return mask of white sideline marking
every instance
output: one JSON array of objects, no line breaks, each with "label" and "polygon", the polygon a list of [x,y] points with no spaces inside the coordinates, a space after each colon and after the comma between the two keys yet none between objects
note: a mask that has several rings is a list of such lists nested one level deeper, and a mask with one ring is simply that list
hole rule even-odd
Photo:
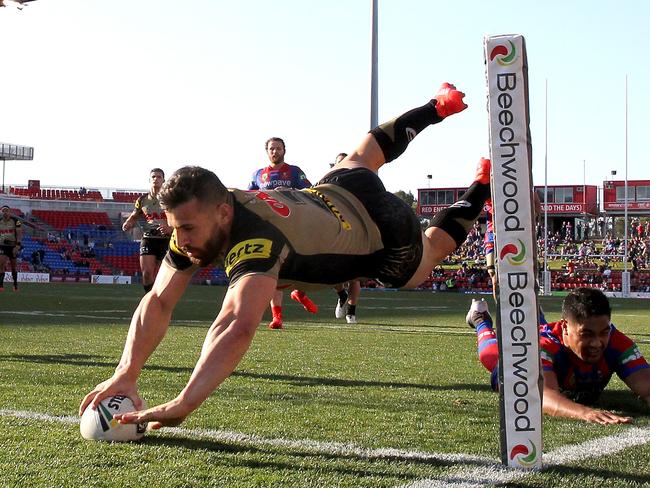
[{"label": "white sideline marking", "polygon": [[[616,453],[628,448],[644,444],[650,442],[650,427],[642,428],[632,427],[627,430],[618,434],[587,441],[580,444],[566,445],[543,455],[543,465],[542,470],[552,466],[558,466],[587,459],[600,457]],[[534,475],[536,471],[528,471],[504,467],[498,463],[492,466],[466,467],[460,468],[453,474],[433,479],[423,479],[401,486],[401,488],[440,488],[444,487],[461,488],[475,488],[508,483],[523,477]]]},{"label": "white sideline marking", "polygon": [[[266,446],[305,450],[313,453],[332,454],[374,459],[385,458],[400,460],[433,461],[452,463],[463,463],[482,464],[488,466],[495,464],[497,459],[473,455],[450,453],[439,453],[416,451],[412,451],[390,448],[366,448],[352,444],[317,441],[306,439],[264,438],[259,436],[229,431],[204,429],[191,429],[172,427],[159,431],[163,435],[171,435],[177,437],[189,437],[197,439],[204,439],[222,442],[233,442],[257,447]],[[0,417],[13,417],[31,420],[58,422],[68,424],[79,424],[79,416],[57,416],[35,412],[0,409]]]}]

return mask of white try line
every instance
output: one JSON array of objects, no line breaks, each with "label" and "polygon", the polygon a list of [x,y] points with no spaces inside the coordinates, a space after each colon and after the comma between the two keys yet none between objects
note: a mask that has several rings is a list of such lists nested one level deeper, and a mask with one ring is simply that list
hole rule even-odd
[{"label": "white try line", "polygon": [[[316,441],[308,439],[266,438],[254,435],[222,430],[177,428],[167,428],[153,435],[164,437],[166,435],[177,437],[236,443],[256,447],[278,447],[290,449],[297,449],[317,454],[351,456],[363,459],[392,459],[402,461],[430,461],[436,463],[447,463],[460,465],[458,469],[450,474],[435,478],[418,480],[402,486],[402,488],[475,488],[508,483],[529,476],[534,476],[536,472],[503,467],[495,458],[459,453],[441,453],[405,450],[390,448],[366,448],[352,444]],[[614,454],[625,449],[650,442],[650,427],[641,428],[631,427],[621,433],[561,447],[543,456],[543,469],[551,467]],[[79,424],[79,416],[57,416],[35,412],[0,409],[0,417],[11,417],[37,421],[59,422],[65,424]]]},{"label": "white try line", "polygon": [[[583,443],[563,446],[543,455],[543,465],[542,470],[552,467],[565,465],[574,462],[601,457],[617,453],[631,447],[642,445],[650,442],[650,427],[641,428],[631,427],[623,432],[613,435],[590,440]],[[537,471],[529,471],[505,467],[500,464],[495,464],[491,466],[462,467],[452,474],[430,479],[422,479],[402,486],[399,488],[440,488],[444,487],[461,488],[474,488],[506,484],[522,478],[535,475]]]},{"label": "white try line", "polygon": [[[412,451],[390,448],[366,448],[352,444],[333,442],[327,442],[303,439],[267,438],[254,435],[222,430],[200,429],[190,429],[175,427],[164,429],[154,435],[163,437],[167,435],[177,437],[235,443],[255,447],[278,447],[290,449],[296,449],[316,454],[351,456],[366,459],[393,459],[403,461],[423,461],[491,466],[498,462],[494,458],[465,454]],[[57,416],[35,412],[0,409],[0,417],[11,417],[37,421],[59,422],[65,424],[79,424],[79,416]]]}]

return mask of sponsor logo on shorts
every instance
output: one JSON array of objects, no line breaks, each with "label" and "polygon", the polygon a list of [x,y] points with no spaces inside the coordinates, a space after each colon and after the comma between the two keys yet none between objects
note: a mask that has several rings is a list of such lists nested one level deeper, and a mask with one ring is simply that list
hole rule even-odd
[{"label": "sponsor logo on shorts", "polygon": [[250,239],[241,242],[232,247],[232,248],[225,258],[225,269],[226,275],[230,276],[230,272],[235,266],[241,262],[252,259],[265,259],[270,257],[272,246],[272,240],[259,238],[257,239]]}]

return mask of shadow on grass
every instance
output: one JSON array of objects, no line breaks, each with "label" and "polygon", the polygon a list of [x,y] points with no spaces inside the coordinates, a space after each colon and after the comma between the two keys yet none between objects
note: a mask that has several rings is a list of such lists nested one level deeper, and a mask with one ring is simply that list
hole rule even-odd
[{"label": "shadow on grass", "polygon": [[[418,389],[433,391],[456,390],[479,391],[491,391],[488,384],[461,383],[441,385],[401,382],[385,382],[373,380],[363,380],[302,376],[241,371],[234,371],[231,376],[285,382],[295,386],[321,386],[344,387],[380,387]],[[11,354],[9,355],[0,355],[0,362],[27,362],[43,364],[55,364],[115,368],[116,362],[102,360],[104,357],[80,354],[40,355]],[[149,364],[144,366],[144,370],[177,373],[191,373],[194,368],[188,367],[164,366]]]},{"label": "shadow on grass", "polygon": [[[543,473],[551,473],[563,476],[574,476],[578,479],[584,479],[585,476],[595,477],[599,477],[609,482],[620,481],[623,486],[642,486],[650,484],[650,476],[646,475],[637,475],[630,473],[620,472],[604,469],[580,467],[562,466],[552,466],[544,469]],[[596,480],[591,481],[595,483]]]}]

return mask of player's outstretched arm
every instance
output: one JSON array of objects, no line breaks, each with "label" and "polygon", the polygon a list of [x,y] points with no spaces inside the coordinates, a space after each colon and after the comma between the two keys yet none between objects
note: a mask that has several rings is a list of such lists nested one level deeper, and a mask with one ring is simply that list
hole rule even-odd
[{"label": "player's outstretched arm", "polygon": [[650,368],[645,368],[636,371],[630,375],[624,380],[627,385],[633,392],[641,397],[650,408]]},{"label": "player's outstretched arm", "polygon": [[560,392],[557,377],[554,372],[544,371],[544,378],[543,403],[543,412],[549,415],[577,419],[600,424],[609,424],[632,423],[632,418],[618,415],[608,411],[596,409],[575,402],[566,397]]},{"label": "player's outstretched arm", "polygon": [[122,356],[113,376],[107,380],[99,384],[89,393],[82,400],[79,411],[80,416],[89,404],[94,409],[103,398],[117,394],[123,394],[131,398],[136,408],[142,408],[142,401],[137,392],[137,380],[146,361],[162,340],[167,330],[173,309],[189,283],[193,273],[193,269],[182,271],[176,270],[163,261],[151,292],[145,295],[133,315]]},{"label": "player's outstretched arm", "polygon": [[277,286],[277,280],[266,275],[248,275],[239,279],[233,287],[229,289],[224,299],[221,311],[211,326],[203,345],[200,357],[186,386],[176,398],[164,404],[139,412],[133,412],[114,416],[122,423],[133,423],[152,422],[149,427],[155,429],[165,426],[179,425],[188,415],[202,404],[205,400],[233,371],[249,348],[263,314]]}]

